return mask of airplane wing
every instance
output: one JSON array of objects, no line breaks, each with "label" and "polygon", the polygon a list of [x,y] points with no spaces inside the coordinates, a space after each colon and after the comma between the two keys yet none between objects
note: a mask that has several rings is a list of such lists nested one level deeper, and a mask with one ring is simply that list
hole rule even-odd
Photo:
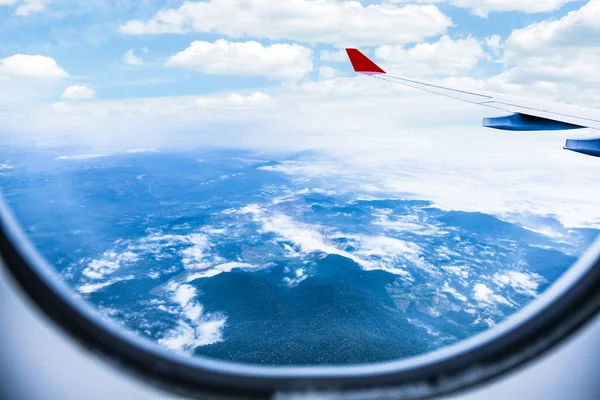
[{"label": "airplane wing", "polygon": [[[457,88],[417,79],[390,75],[372,61],[357,49],[347,48],[346,50],[355,72],[371,76],[380,79],[463,101],[505,111],[511,114],[505,116],[488,118],[483,118],[483,126],[496,129],[516,131],[534,131],[567,130],[587,128],[600,130],[600,111],[591,109],[545,102],[497,93],[475,90]],[[600,157],[600,138],[592,139],[568,139],[563,149],[565,149],[592,156]]]}]

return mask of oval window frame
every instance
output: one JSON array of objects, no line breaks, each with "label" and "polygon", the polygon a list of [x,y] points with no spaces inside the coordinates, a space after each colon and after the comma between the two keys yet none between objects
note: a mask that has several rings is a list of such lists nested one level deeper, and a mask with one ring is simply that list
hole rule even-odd
[{"label": "oval window frame", "polygon": [[202,395],[243,398],[263,398],[287,392],[320,392],[347,394],[375,389],[381,397],[419,399],[448,394],[474,387],[497,378],[539,357],[570,336],[600,312],[600,236],[587,250],[558,280],[529,304],[507,318],[497,326],[452,345],[426,354],[391,362],[351,366],[270,367],[242,365],[200,357],[189,357],[162,349],[152,342],[124,329],[109,321],[73,291],[35,248],[21,228],[4,199],[0,197],[0,254],[9,272],[21,288],[37,307],[57,325],[88,350],[100,354],[147,381],[175,393],[196,397]]}]

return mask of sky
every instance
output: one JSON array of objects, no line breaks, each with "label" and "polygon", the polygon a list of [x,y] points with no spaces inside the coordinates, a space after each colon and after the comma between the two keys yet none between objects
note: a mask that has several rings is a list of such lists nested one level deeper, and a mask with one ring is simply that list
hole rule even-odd
[{"label": "sky", "polygon": [[[597,70],[600,61],[598,17],[600,13],[600,2],[575,0],[419,0],[347,1],[325,0],[210,0],[206,1],[104,0],[0,0],[0,105],[2,134],[16,138],[35,137],[36,143],[45,144],[74,141],[92,145],[115,146],[122,142],[138,142],[139,129],[148,130],[148,144],[167,147],[175,134],[181,142],[202,141],[189,135],[214,136],[215,131],[238,130],[241,125],[260,132],[290,128],[288,121],[300,116],[308,131],[339,132],[358,125],[330,108],[361,106],[358,97],[389,117],[388,122],[374,121],[380,133],[399,124],[431,128],[462,124],[478,127],[483,112],[401,88],[385,88],[353,73],[342,49],[347,46],[360,48],[390,72],[513,94],[520,94],[585,105],[600,104]],[[423,104],[440,106],[433,119],[424,111],[398,110],[406,99],[417,108]],[[368,123],[359,125],[375,126],[361,111],[348,113]],[[109,139],[109,130],[119,134],[118,140]],[[167,129],[169,138],[159,138]],[[229,133],[224,143],[232,142]]]},{"label": "sky", "polygon": [[[538,209],[540,213],[561,213],[562,220],[576,226],[590,220],[600,227],[600,210],[596,204],[600,191],[594,187],[600,172],[598,160],[562,150],[565,138],[589,135],[588,131],[516,133],[495,131],[481,127],[481,118],[503,114],[493,110],[452,100],[355,74],[342,49],[357,46],[390,73],[473,88],[600,108],[600,0],[387,0],[375,1],[307,0],[207,0],[203,1],[109,0],[0,0],[0,123],[1,143],[49,147],[72,145],[82,148],[78,151],[95,155],[136,149],[186,149],[211,145],[260,149],[329,149],[347,164],[347,171],[367,166],[391,174],[395,167],[407,168],[408,159],[422,171],[417,192],[432,198],[444,187],[447,207],[464,208],[477,202],[464,196],[464,188],[480,185],[479,199],[490,207],[469,207],[507,213],[512,207]],[[331,162],[317,173],[334,173]],[[563,204],[559,212],[548,204]],[[521,202],[502,201],[506,195]]]}]

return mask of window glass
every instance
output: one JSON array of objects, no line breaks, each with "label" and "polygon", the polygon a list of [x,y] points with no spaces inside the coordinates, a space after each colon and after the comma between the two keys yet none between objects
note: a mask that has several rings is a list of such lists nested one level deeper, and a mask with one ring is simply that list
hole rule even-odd
[{"label": "window glass", "polygon": [[404,359],[451,345],[497,325],[539,296],[572,265],[597,236],[600,225],[600,159],[562,150],[566,138],[592,136],[593,130],[512,132],[481,128],[481,117],[504,115],[502,111],[472,105],[354,73],[343,46],[359,47],[388,72],[463,87],[531,97],[533,103],[544,100],[599,107],[588,48],[595,45],[579,39],[595,24],[586,22],[595,1],[499,5],[492,1],[409,5],[402,2],[289,1],[277,2],[212,0],[201,2],[15,2],[0,6],[0,36],[12,38],[0,46],[0,183],[3,194],[31,241],[81,299],[92,304],[107,318],[169,350],[186,354],[260,365],[348,365]]}]

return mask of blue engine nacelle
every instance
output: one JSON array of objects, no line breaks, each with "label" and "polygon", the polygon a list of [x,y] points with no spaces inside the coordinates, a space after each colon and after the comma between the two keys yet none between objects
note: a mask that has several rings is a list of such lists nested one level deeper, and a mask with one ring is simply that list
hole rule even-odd
[{"label": "blue engine nacelle", "polygon": [[498,117],[484,118],[482,126],[495,129],[515,131],[539,131],[580,129],[585,127],[581,126],[528,115],[519,113],[516,113],[511,115]]},{"label": "blue engine nacelle", "polygon": [[595,138],[593,139],[567,139],[564,149],[587,155],[596,157],[600,157],[600,138]]}]

